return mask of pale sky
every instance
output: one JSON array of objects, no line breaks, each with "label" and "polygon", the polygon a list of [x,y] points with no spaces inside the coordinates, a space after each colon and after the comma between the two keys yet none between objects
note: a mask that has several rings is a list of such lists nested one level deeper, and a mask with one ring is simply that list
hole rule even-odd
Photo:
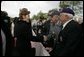
[{"label": "pale sky", "polygon": [[10,17],[18,17],[19,13],[19,10],[22,8],[26,8],[31,12],[30,17],[31,17],[35,14],[36,14],[40,11],[44,12],[45,13],[46,13],[50,10],[55,8],[59,9],[59,2],[61,1],[2,1],[1,5],[1,9],[2,11],[6,11]]}]

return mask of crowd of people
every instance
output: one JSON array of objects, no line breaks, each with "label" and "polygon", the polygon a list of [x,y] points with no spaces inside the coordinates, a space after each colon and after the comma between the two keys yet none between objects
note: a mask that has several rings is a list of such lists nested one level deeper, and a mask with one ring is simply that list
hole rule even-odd
[{"label": "crowd of people", "polygon": [[[41,42],[47,51],[49,52],[50,56],[82,56],[83,54],[83,26],[82,28],[83,23],[81,24],[80,24],[77,22],[73,20],[73,18],[75,15],[74,11],[72,9],[68,8],[64,8],[61,10],[60,11],[56,10],[52,10],[48,12],[48,20],[47,20],[44,22],[43,23],[41,16],[40,19],[37,23],[37,25],[34,24],[32,27],[31,23],[32,25],[32,22],[30,18],[30,14],[31,12],[26,8],[22,8],[19,13],[19,17],[14,18],[13,22],[11,23],[10,20],[10,16],[9,18],[7,12],[3,11],[1,11],[1,39],[0,37],[1,41],[0,40],[1,44],[2,56],[35,56],[35,49],[31,47],[31,41],[40,42]],[[11,28],[11,24],[13,24],[14,24],[14,26],[12,30]],[[11,30],[13,31],[11,34]],[[36,35],[33,35],[34,34]]]}]

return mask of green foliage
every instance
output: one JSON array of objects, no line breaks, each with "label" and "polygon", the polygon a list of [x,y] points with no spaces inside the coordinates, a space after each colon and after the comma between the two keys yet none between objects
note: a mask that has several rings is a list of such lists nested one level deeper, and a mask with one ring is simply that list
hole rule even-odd
[{"label": "green foliage", "polygon": [[37,19],[42,19],[43,20],[48,18],[48,17],[47,13],[44,13],[41,11],[35,15],[33,15],[32,19],[39,20]]}]

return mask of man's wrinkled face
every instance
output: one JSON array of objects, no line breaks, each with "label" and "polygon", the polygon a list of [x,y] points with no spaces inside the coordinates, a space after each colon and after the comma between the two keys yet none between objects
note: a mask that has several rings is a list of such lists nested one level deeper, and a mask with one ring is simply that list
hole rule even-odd
[{"label": "man's wrinkled face", "polygon": [[62,23],[64,23],[68,18],[68,16],[62,13],[60,13],[60,17],[59,18]]},{"label": "man's wrinkled face", "polygon": [[51,21],[54,23],[58,21],[59,17],[58,15],[55,15],[51,17]]}]

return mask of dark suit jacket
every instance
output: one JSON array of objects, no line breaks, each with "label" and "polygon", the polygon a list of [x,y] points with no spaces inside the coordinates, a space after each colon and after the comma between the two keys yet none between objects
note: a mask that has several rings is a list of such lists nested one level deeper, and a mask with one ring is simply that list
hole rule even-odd
[{"label": "dark suit jacket", "polygon": [[[51,52],[52,55],[53,53],[53,56],[82,56],[83,54],[83,31],[82,33],[81,28],[78,23],[72,20],[72,21],[69,22],[64,29],[60,32],[59,37],[59,44],[57,44],[54,50],[54,51]],[[62,37],[62,41],[60,40]]]},{"label": "dark suit jacket", "polygon": [[43,31],[42,29],[43,35],[48,35],[49,34],[50,26],[50,20],[46,21],[43,25]]},{"label": "dark suit jacket", "polygon": [[[42,34],[47,36],[49,34],[50,26],[50,20],[46,21],[43,25],[43,27]],[[42,44],[46,47],[53,47],[53,43],[55,43],[53,41],[55,40],[51,39],[47,41],[45,41],[47,42]]]}]

